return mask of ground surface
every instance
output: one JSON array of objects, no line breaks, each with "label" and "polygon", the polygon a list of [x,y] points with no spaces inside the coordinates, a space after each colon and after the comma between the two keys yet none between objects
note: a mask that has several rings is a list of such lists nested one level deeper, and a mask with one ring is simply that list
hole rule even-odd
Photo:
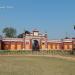
[{"label": "ground surface", "polygon": [[49,56],[48,57],[46,56],[47,57],[39,56],[40,57],[34,56],[9,56],[11,57],[7,56],[0,56],[0,75],[75,75],[75,61],[73,60],[69,60],[58,58],[53,57]]}]

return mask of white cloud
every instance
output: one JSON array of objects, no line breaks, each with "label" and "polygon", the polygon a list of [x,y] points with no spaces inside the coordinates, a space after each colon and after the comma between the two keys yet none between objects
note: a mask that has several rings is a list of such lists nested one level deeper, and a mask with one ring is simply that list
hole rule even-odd
[{"label": "white cloud", "polygon": [[0,6],[0,9],[10,9],[14,8],[14,6],[10,6],[8,5],[6,6]]},{"label": "white cloud", "polygon": [[11,9],[15,7],[13,6],[6,6],[6,8],[7,8]]},{"label": "white cloud", "polygon": [[0,9],[4,9],[6,7],[4,6],[0,6]]}]

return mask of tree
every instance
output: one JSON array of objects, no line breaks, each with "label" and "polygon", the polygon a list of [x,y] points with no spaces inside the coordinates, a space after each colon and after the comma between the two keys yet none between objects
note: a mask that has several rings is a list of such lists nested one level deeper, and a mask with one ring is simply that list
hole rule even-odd
[{"label": "tree", "polygon": [[25,32],[25,36],[27,34],[31,34],[30,33],[27,29]]},{"label": "tree", "polygon": [[[71,52],[72,55],[75,54],[75,44],[73,44],[73,48]],[[74,31],[75,29],[75,25],[73,25]]]},{"label": "tree", "polygon": [[23,38],[23,32],[21,35],[20,33],[17,37],[19,38]]},{"label": "tree", "polygon": [[2,32],[4,33],[5,37],[13,38],[16,37],[16,29],[15,29],[11,27],[8,27],[4,28]]},{"label": "tree", "polygon": [[75,29],[75,24],[74,26],[74,31]]},{"label": "tree", "polygon": [[31,33],[27,30],[25,30],[24,33],[19,34],[17,37],[19,38],[23,38],[24,36],[23,35],[29,34]]}]

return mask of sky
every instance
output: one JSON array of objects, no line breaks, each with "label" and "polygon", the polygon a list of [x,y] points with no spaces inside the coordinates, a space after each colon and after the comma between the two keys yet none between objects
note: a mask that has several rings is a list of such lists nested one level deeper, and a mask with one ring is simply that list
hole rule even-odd
[{"label": "sky", "polygon": [[36,29],[43,33],[47,32],[49,40],[50,39],[61,39],[67,36],[71,38],[71,37],[75,37],[75,32],[73,28],[73,26],[75,23],[75,0],[0,0],[0,34],[4,34],[2,32],[3,28],[8,27],[12,27],[16,29],[17,30],[17,34],[24,32],[24,30],[26,30],[33,31],[31,30]]}]

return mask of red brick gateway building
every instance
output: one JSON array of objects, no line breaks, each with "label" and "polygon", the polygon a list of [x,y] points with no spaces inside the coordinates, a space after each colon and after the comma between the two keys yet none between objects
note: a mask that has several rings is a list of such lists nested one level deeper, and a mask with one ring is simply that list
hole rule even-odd
[{"label": "red brick gateway building", "polygon": [[70,39],[56,40],[48,40],[47,34],[45,33],[46,34],[41,34],[39,31],[35,30],[33,31],[29,34],[27,34],[22,38],[0,38],[0,49],[3,50],[32,50],[30,51],[35,50],[71,50],[75,48],[75,39],[71,38]]}]

